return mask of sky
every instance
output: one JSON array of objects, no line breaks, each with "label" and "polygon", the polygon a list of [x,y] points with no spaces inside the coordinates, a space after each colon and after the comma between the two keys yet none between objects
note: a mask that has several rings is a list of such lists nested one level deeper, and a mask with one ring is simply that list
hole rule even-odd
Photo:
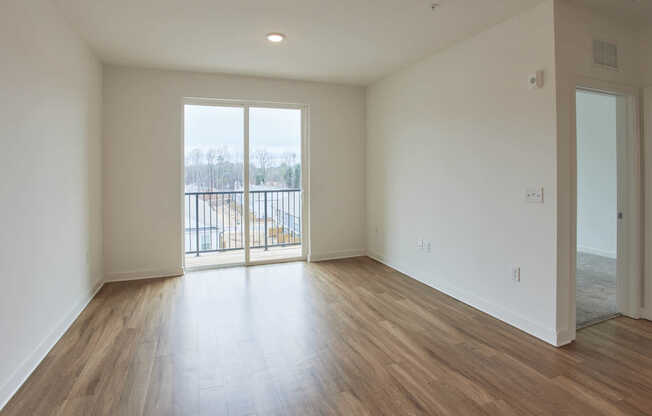
[{"label": "sky", "polygon": [[[187,154],[194,149],[199,148],[205,151],[211,148],[227,147],[232,158],[242,159],[244,135],[244,109],[239,107],[224,107],[201,105],[185,105],[185,150]],[[295,153],[300,161],[301,125],[301,111],[296,109],[258,108],[250,107],[250,152],[252,156],[257,149],[264,149],[273,154],[279,156],[287,152]]]}]

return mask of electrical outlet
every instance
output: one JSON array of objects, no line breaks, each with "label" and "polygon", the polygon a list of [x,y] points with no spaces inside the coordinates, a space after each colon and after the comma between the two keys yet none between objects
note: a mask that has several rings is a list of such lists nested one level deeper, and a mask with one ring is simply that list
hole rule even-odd
[{"label": "electrical outlet", "polygon": [[426,245],[426,250],[429,254],[431,251],[431,242],[428,241]]},{"label": "electrical outlet", "polygon": [[534,187],[530,188],[526,188],[526,201],[532,203],[543,203],[543,188],[541,187]]},{"label": "electrical outlet", "polygon": [[520,282],[521,278],[521,274],[520,267],[516,267],[512,269],[512,278],[514,282]]},{"label": "electrical outlet", "polygon": [[424,241],[425,240],[421,239],[417,241],[417,248],[421,250],[425,249],[424,248]]}]

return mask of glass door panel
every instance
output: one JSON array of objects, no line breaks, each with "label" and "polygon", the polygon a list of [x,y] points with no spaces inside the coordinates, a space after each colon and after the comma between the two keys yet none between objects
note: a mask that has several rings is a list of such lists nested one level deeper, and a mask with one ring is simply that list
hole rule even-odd
[{"label": "glass door panel", "polygon": [[265,261],[301,257],[302,253],[302,224],[301,171],[302,115],[300,109],[257,107],[249,107],[249,114],[249,235],[250,261]]},{"label": "glass door panel", "polygon": [[184,146],[185,160],[184,231],[185,261],[186,267],[197,267],[244,263],[244,217],[246,213],[244,202],[244,127],[245,107],[185,104],[184,109]]}]

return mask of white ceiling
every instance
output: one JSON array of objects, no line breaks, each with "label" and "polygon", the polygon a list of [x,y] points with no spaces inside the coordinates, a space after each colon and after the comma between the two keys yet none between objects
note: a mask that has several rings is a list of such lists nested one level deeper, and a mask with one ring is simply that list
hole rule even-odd
[{"label": "white ceiling", "polygon": [[[231,73],[366,85],[427,55],[468,37],[538,4],[542,0],[433,0],[441,4],[434,13],[431,9],[432,1],[418,0],[54,0],[75,28],[105,63],[198,71]],[[271,45],[264,39],[267,32],[281,32],[287,34],[287,41],[279,45]]]}]

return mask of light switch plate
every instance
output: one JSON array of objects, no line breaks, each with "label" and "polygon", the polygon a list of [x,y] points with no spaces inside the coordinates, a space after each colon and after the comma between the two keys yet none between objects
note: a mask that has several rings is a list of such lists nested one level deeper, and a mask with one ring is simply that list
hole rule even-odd
[{"label": "light switch plate", "polygon": [[541,187],[534,187],[530,188],[526,188],[526,201],[532,203],[543,203],[543,188]]},{"label": "light switch plate", "polygon": [[512,280],[515,282],[520,282],[521,278],[521,272],[520,267],[514,267],[512,270]]}]

